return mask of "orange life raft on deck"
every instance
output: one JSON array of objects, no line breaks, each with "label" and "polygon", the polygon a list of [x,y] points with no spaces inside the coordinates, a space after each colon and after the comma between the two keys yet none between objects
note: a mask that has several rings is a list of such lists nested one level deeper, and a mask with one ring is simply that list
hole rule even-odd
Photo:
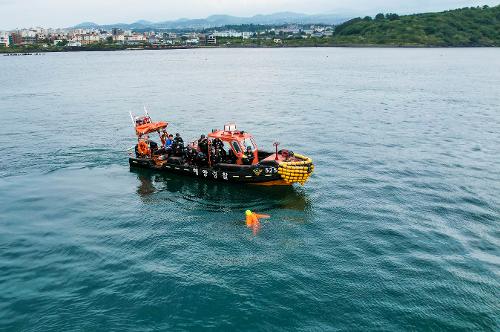
[{"label": "orange life raft on deck", "polygon": [[166,122],[155,122],[153,123],[148,123],[136,126],[135,128],[136,130],[136,134],[139,136],[149,134],[149,133],[159,131],[166,128],[169,124]]}]

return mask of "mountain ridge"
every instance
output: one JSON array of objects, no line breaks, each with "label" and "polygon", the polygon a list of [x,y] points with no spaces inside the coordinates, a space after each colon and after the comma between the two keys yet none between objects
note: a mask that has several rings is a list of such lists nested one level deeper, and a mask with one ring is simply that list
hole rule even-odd
[{"label": "mountain ridge", "polygon": [[270,14],[260,14],[248,17],[244,17],[220,14],[211,15],[205,18],[194,18],[196,19],[181,18],[174,20],[152,22],[145,20],[138,20],[132,23],[98,24],[94,22],[81,22],[71,28],[98,28],[107,29],[118,28],[127,30],[142,29],[201,29],[221,27],[226,25],[259,24],[265,25],[294,24],[339,24],[344,22],[351,18],[345,15],[335,14],[317,14],[313,15],[291,12],[279,12]]}]

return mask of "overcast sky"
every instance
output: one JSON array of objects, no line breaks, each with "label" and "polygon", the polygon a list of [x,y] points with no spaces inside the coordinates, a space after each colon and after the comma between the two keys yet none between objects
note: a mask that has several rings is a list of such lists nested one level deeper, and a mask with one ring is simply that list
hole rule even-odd
[{"label": "overcast sky", "polygon": [[289,11],[311,14],[330,13],[345,13],[357,15],[374,14],[381,12],[411,13],[429,11],[435,11],[468,6],[487,5],[496,5],[499,1],[431,0],[282,0],[86,0],[82,1],[66,0],[0,0],[0,29],[11,29],[21,27],[41,26],[46,27],[68,27],[86,21],[102,24],[107,24],[120,22],[129,23],[142,19],[153,21],[162,21],[183,18],[203,18],[213,14],[225,14],[241,16],[251,16],[257,14],[268,14],[276,12]]}]

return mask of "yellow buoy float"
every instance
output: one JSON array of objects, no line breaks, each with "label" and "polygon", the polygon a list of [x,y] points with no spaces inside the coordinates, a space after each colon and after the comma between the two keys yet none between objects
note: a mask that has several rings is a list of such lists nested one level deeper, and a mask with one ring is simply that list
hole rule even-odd
[{"label": "yellow buoy float", "polygon": [[278,169],[278,174],[280,174],[282,178],[285,182],[290,184],[297,183],[304,185],[314,170],[314,166],[311,158],[299,154],[295,154],[294,157],[300,161],[285,161],[280,163]]}]

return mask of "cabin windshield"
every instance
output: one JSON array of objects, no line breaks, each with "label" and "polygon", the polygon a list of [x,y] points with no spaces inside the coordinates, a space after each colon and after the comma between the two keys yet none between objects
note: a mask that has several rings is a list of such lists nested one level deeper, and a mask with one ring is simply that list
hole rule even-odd
[{"label": "cabin windshield", "polygon": [[229,153],[230,149],[231,151],[231,146],[229,142],[225,141],[221,141],[223,142],[223,147],[222,147],[224,151],[224,152]]},{"label": "cabin windshield", "polygon": [[242,152],[241,151],[241,149],[237,141],[233,141],[232,144],[233,147],[235,152],[238,153]]},{"label": "cabin windshield", "polygon": [[245,138],[241,143],[246,151],[249,146],[253,152],[254,151],[256,150],[256,146],[254,142],[251,138]]}]

